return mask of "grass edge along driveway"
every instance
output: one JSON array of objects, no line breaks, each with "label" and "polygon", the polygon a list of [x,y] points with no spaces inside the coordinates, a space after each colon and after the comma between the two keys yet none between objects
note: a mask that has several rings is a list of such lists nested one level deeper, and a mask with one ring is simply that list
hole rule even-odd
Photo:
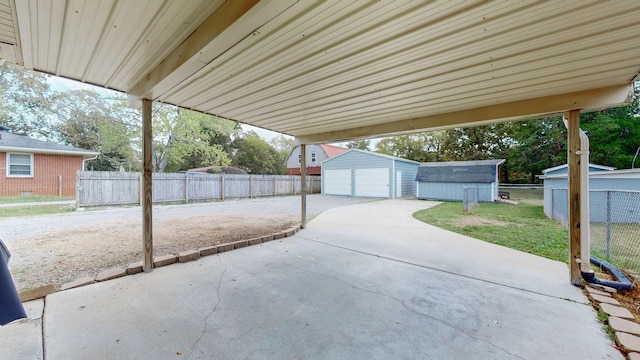
[{"label": "grass edge along driveway", "polygon": [[413,214],[413,217],[428,224],[467,236],[558,261],[568,262],[568,232],[561,224],[549,219],[544,215],[543,206],[525,203],[514,205],[495,203],[481,203],[474,210],[466,213],[462,211],[462,202],[445,202],[432,208],[419,211]]}]

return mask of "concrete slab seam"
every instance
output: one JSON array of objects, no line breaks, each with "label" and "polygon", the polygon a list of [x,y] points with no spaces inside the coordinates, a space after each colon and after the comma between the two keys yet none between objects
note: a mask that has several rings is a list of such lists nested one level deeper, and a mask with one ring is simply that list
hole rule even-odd
[{"label": "concrete slab seam", "polygon": [[356,290],[387,298],[399,303],[405,310],[413,314],[427,318],[427,319],[435,321],[468,337],[475,340],[489,345],[511,356],[524,360],[524,358],[516,354],[512,353],[506,349],[497,345],[490,341],[473,335],[468,333],[464,330],[457,327],[441,319],[429,314],[421,312],[408,306],[404,301],[393,296],[379,291],[359,287],[351,283],[339,278],[325,274],[316,272],[288,263],[288,265],[299,270],[319,276],[331,279],[346,285]]},{"label": "concrete slab seam", "polygon": [[587,306],[591,306],[591,302],[582,302],[575,300],[569,300],[565,298],[547,294],[537,291],[500,283],[499,282],[458,273],[434,267],[394,258],[349,248],[316,240],[298,236],[299,239],[305,240],[357,253],[368,256],[371,256],[395,262],[430,270],[448,274],[459,277],[482,282],[516,290],[530,293],[542,296],[565,301],[570,301],[574,303]]}]

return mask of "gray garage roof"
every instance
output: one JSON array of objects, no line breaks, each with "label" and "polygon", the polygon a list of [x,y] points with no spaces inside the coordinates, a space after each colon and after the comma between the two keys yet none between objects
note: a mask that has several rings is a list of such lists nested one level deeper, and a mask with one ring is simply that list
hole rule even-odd
[{"label": "gray garage roof", "polygon": [[25,136],[17,135],[4,131],[0,131],[0,152],[22,152],[46,154],[52,154],[78,156],[89,157],[96,156],[100,153],[70,146],[32,139]]},{"label": "gray garage roof", "polygon": [[437,182],[460,183],[487,183],[496,182],[497,174],[497,167],[506,161],[503,158],[496,160],[457,161],[449,162],[433,162],[423,163],[419,166],[415,181],[422,182]]},{"label": "gray garage roof", "polygon": [[345,156],[350,153],[358,152],[359,153],[387,159],[395,161],[399,161],[408,163],[413,164],[421,164],[415,161],[383,154],[375,152],[362,150],[358,149],[351,149],[338,155],[337,155],[322,162],[323,163]]}]

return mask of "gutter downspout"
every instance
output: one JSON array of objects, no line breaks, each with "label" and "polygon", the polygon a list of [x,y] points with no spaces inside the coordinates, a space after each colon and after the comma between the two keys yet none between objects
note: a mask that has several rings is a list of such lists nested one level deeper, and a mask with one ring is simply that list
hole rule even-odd
[{"label": "gutter downspout", "polygon": [[[588,135],[580,128],[580,150],[578,154],[580,157],[580,174],[581,178],[580,189],[581,194],[580,207],[580,229],[581,243],[580,248],[581,252],[580,266],[582,278],[588,282],[624,290],[628,290],[632,288],[632,283],[618,268],[611,264],[594,256],[590,256],[590,227],[589,188],[589,157],[590,151]],[[596,277],[594,272],[590,267],[590,262],[608,271],[617,281],[600,280]],[[564,125],[568,130],[568,120],[563,116]]]},{"label": "gutter downspout", "polygon": [[82,161],[82,171],[86,171],[86,162],[97,159],[97,157],[100,155],[96,155],[95,157],[84,159]]}]

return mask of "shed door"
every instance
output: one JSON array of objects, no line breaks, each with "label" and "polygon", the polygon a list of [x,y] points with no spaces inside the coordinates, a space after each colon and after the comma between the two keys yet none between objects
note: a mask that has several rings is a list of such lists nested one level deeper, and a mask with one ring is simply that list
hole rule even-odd
[{"label": "shed door", "polygon": [[355,169],[355,196],[370,197],[381,197],[388,198],[390,193],[389,190],[389,168],[375,168],[371,169]]},{"label": "shed door", "polygon": [[351,195],[351,169],[341,169],[339,170],[325,170],[324,175],[322,180],[324,184],[324,193],[328,195]]}]

